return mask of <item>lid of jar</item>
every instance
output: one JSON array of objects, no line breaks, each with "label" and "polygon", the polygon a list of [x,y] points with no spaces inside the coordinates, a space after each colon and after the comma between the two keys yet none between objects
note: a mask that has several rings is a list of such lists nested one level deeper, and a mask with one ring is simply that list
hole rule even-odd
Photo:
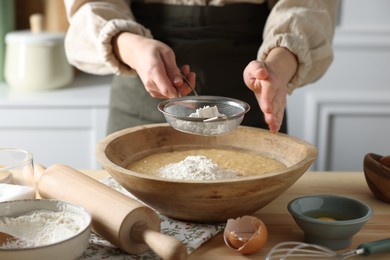
[{"label": "lid of jar", "polygon": [[50,43],[63,42],[65,37],[65,33],[63,32],[50,32],[44,31],[32,33],[30,30],[23,30],[19,31],[15,31],[7,33],[5,37],[5,43],[8,44],[16,43],[19,44],[37,44]]}]

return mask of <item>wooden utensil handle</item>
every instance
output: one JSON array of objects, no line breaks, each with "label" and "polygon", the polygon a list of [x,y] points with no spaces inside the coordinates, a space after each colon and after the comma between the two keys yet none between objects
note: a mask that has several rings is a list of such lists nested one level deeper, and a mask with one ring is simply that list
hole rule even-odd
[{"label": "wooden utensil handle", "polygon": [[139,222],[132,226],[131,236],[133,241],[142,242],[146,244],[158,255],[163,259],[170,260],[179,260],[187,258],[187,250],[185,246],[178,240],[172,237],[163,234],[154,230],[150,229],[142,222]]}]

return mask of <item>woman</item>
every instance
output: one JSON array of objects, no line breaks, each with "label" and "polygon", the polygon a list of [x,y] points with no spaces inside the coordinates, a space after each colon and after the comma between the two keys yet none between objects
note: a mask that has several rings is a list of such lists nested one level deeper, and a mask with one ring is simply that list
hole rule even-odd
[{"label": "woman", "polygon": [[118,0],[93,1],[77,0],[65,0],[68,17],[70,24],[65,43],[68,58],[71,64],[86,72],[96,74],[115,74],[112,87],[110,104],[109,133],[132,126],[166,121],[156,107],[160,100],[189,94],[190,90],[181,77],[182,71],[201,95],[215,95],[235,98],[248,102],[252,108],[245,116],[243,124],[265,128],[269,128],[271,132],[287,132],[285,112],[287,95],[297,88],[317,80],[325,73],[333,58],[332,47],[338,0],[313,0],[309,1],[287,0],[274,1],[258,0],[136,0],[129,2]]}]

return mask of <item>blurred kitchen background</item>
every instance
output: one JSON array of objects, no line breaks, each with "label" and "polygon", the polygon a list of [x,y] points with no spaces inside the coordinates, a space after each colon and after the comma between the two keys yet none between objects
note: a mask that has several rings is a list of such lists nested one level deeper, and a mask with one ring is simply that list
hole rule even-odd
[{"label": "blurred kitchen background", "polygon": [[[330,171],[362,171],[363,156],[367,153],[372,152],[384,155],[390,154],[390,64],[390,0],[340,0],[339,19],[334,41],[334,61],[327,73],[318,81],[294,92],[288,99],[288,122],[289,134],[313,143],[319,150],[318,158],[312,168],[313,170]],[[75,76],[70,84],[56,89],[33,91],[22,91],[7,85],[1,72],[0,81],[0,147],[22,148],[33,152],[35,162],[49,166],[56,163],[63,163],[79,169],[101,168],[95,158],[94,147],[105,135],[108,113],[108,105],[110,82],[110,76],[94,76],[75,71]],[[0,70],[4,71],[4,56],[5,50],[4,37],[7,32],[30,29],[29,18],[31,14],[40,13],[44,15],[44,30],[52,32],[65,32],[68,25],[66,19],[62,0],[0,0],[0,35],[2,39],[0,46]]]}]

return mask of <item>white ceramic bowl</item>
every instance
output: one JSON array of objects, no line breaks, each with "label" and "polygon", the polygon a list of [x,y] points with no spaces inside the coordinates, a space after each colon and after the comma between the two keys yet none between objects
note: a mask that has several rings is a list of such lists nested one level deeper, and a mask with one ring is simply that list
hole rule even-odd
[{"label": "white ceramic bowl", "polygon": [[30,200],[23,200],[9,201],[0,203],[0,217],[14,217],[24,215],[28,212],[43,209],[55,211],[60,211],[76,213],[80,218],[82,225],[82,227],[78,233],[64,240],[54,243],[46,245],[34,247],[16,248],[0,248],[0,259],[15,260],[26,259],[31,260],[35,259],[40,260],[47,259],[66,260],[79,258],[88,246],[91,232],[91,225],[92,217],[86,210],[79,206],[72,204],[56,200],[42,199],[43,200],[34,199]]}]

